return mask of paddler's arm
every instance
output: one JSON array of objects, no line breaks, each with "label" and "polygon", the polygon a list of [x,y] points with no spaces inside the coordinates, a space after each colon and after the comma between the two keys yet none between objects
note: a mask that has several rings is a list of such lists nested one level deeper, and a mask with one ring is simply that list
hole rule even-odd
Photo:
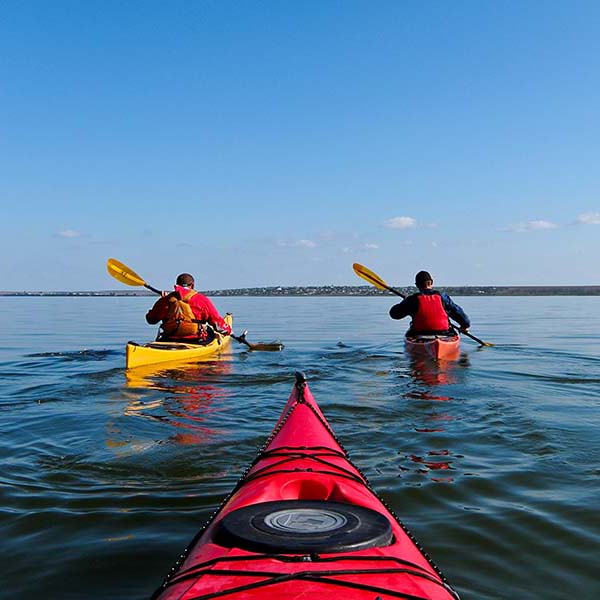
[{"label": "paddler's arm", "polygon": [[411,295],[403,300],[403,301],[391,307],[389,314],[392,319],[398,320],[406,317],[415,315],[418,307],[417,302],[416,296]]},{"label": "paddler's arm", "polygon": [[172,294],[164,291],[162,297],[157,300],[151,309],[147,312],[146,316],[146,320],[148,324],[154,325],[162,321],[166,315],[168,311],[168,299]]},{"label": "paddler's arm", "polygon": [[460,326],[461,331],[466,331],[470,326],[470,320],[464,311],[458,304],[454,303],[450,297],[445,293],[441,293],[444,308],[451,319],[457,321]]},{"label": "paddler's arm", "polygon": [[205,296],[202,299],[207,316],[206,320],[216,331],[223,335],[230,335],[232,332],[231,328],[220,315],[211,300]]}]

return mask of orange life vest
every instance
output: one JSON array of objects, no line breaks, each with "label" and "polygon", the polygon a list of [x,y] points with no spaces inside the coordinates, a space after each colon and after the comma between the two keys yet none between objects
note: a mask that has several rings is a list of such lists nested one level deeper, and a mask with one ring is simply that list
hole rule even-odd
[{"label": "orange life vest", "polygon": [[199,293],[194,290],[191,290],[180,298],[178,293],[173,293],[168,296],[168,312],[161,325],[162,335],[167,338],[183,338],[202,337],[203,327],[202,323],[198,322],[189,303],[192,297]]}]

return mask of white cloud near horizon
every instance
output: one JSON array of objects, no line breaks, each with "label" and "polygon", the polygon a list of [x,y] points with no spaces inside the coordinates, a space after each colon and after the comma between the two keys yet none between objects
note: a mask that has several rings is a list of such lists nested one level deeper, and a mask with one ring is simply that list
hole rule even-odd
[{"label": "white cloud near horizon", "polygon": [[313,248],[317,247],[317,245],[314,241],[306,239],[301,239],[293,243],[294,246],[299,247],[309,248]]},{"label": "white cloud near horizon", "polygon": [[55,234],[59,237],[70,239],[74,238],[81,237],[81,233],[75,230],[70,229],[66,229],[58,232]]},{"label": "white cloud near horizon", "polygon": [[600,212],[590,212],[579,215],[576,221],[579,224],[583,224],[600,225]]},{"label": "white cloud near horizon", "polygon": [[340,249],[343,253],[355,252],[359,252],[375,250],[379,249],[379,245],[372,243],[365,243],[359,247],[351,247],[345,246]]},{"label": "white cloud near horizon", "polygon": [[301,240],[290,241],[292,242],[281,241],[277,244],[282,247],[290,247],[313,248],[317,248],[317,243],[311,240],[307,239],[299,239]]},{"label": "white cloud near horizon", "polygon": [[333,242],[342,239],[352,238],[357,236],[357,234],[352,234],[344,233],[332,230],[327,230],[318,233],[315,237],[321,242]]},{"label": "white cloud near horizon", "polygon": [[413,217],[405,216],[401,216],[388,219],[385,223],[385,227],[392,229],[406,229],[415,228],[417,225],[417,221]]},{"label": "white cloud near horizon", "polygon": [[516,232],[525,232],[554,229],[558,228],[558,225],[552,222],[544,220],[534,220],[526,222],[520,222],[506,229],[509,231]]}]

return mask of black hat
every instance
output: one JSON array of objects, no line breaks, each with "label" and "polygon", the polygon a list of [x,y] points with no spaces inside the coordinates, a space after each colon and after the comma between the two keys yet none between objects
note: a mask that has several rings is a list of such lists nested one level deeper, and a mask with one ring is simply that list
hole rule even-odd
[{"label": "black hat", "polygon": [[179,275],[178,276],[176,280],[176,284],[179,285],[187,287],[194,284],[194,280],[193,276],[187,273],[183,273]]},{"label": "black hat", "polygon": [[416,274],[415,279],[415,285],[419,288],[425,287],[425,284],[430,281],[431,281],[432,283],[433,279],[429,272],[425,271],[420,271]]}]

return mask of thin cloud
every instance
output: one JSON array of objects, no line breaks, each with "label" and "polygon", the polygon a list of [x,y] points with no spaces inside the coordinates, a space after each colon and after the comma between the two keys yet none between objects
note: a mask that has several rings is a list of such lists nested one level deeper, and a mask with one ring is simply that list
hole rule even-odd
[{"label": "thin cloud", "polygon": [[532,230],[549,229],[554,229],[558,227],[558,225],[552,222],[547,221],[543,220],[535,220],[537,221],[532,221],[527,224]]},{"label": "thin cloud", "polygon": [[544,220],[533,220],[526,222],[520,222],[512,226],[507,229],[508,231],[519,232],[526,232],[544,230],[549,230],[558,228],[558,225],[552,222]]},{"label": "thin cloud", "polygon": [[296,247],[310,248],[314,248],[318,246],[317,245],[314,241],[306,239],[302,239],[300,240],[294,241],[292,245]]},{"label": "thin cloud", "polygon": [[357,253],[367,252],[379,249],[379,245],[372,243],[365,243],[358,247],[351,247],[345,246],[340,249],[342,253],[348,253],[352,252]]},{"label": "thin cloud", "polygon": [[394,217],[386,221],[385,224],[386,227],[392,229],[406,229],[415,228],[417,225],[417,221],[413,217],[407,216],[401,216],[397,217]]},{"label": "thin cloud", "polygon": [[329,230],[318,233],[316,236],[318,243],[332,243],[330,242],[349,243],[356,241],[361,236],[355,232],[351,233],[346,231],[338,231]]},{"label": "thin cloud", "polygon": [[301,240],[290,241],[292,242],[282,241],[278,242],[278,245],[282,247],[289,247],[312,248],[317,248],[317,243],[311,240],[305,239],[299,239]]},{"label": "thin cloud", "polygon": [[579,215],[576,221],[578,224],[591,225],[600,225],[600,212],[590,212]]},{"label": "thin cloud", "polygon": [[67,230],[63,230],[56,233],[57,236],[62,238],[69,239],[81,237],[81,233],[75,230],[69,229],[65,229]]}]

